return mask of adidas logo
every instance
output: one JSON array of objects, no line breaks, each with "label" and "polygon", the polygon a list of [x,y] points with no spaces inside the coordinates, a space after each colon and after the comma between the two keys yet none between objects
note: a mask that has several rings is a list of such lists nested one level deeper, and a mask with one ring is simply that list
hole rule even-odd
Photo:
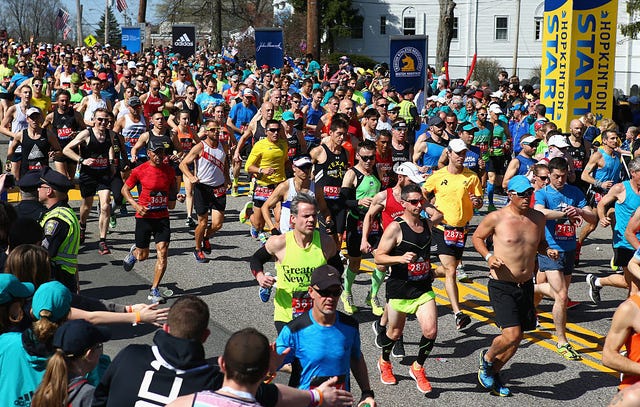
[{"label": "adidas logo", "polygon": [[194,44],[185,32],[181,37],[180,37],[174,42],[174,46],[193,46]]}]

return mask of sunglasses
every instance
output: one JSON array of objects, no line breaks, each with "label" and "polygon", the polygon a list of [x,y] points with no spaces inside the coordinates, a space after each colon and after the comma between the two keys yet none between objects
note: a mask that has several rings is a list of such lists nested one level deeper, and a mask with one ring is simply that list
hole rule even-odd
[{"label": "sunglasses", "polygon": [[279,128],[268,128],[267,131],[270,132],[278,132],[279,130]]},{"label": "sunglasses", "polygon": [[549,176],[535,176],[538,178],[543,181],[547,181],[549,180]]},{"label": "sunglasses", "polygon": [[377,104],[378,107],[386,107],[384,108],[388,107],[388,104]]},{"label": "sunglasses", "polygon": [[322,297],[338,297],[342,294],[343,290],[342,287],[330,288],[321,290],[314,287],[312,287],[314,291],[315,291]]},{"label": "sunglasses", "polygon": [[107,118],[103,118],[101,117],[99,118],[95,118],[96,121],[101,122],[107,122],[111,119]]},{"label": "sunglasses", "polygon": [[518,196],[520,198],[527,198],[531,197],[533,193],[533,189],[528,189],[528,190],[521,192],[510,192],[510,194]]},{"label": "sunglasses", "polygon": [[409,203],[414,206],[416,206],[424,201],[424,199],[422,198],[420,199],[410,199],[404,201],[408,203]]},{"label": "sunglasses", "polygon": [[364,162],[368,162],[375,159],[375,155],[360,155],[360,157]]}]

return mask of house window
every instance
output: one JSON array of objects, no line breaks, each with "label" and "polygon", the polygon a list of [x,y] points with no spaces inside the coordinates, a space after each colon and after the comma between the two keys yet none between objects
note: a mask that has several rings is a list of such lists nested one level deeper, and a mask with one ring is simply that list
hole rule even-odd
[{"label": "house window", "polygon": [[495,20],[495,39],[498,40],[508,40],[508,17],[496,17]]},{"label": "house window", "polygon": [[540,41],[542,40],[542,36],[543,18],[541,17],[536,17],[534,20],[535,28],[534,26],[535,38],[536,41]]},{"label": "house window", "polygon": [[416,33],[416,21],[415,17],[404,17],[403,22],[403,34],[406,35],[415,35]]},{"label": "house window", "polygon": [[454,17],[453,20],[452,39],[453,40],[457,40],[459,39],[458,35],[459,29],[459,19],[458,17]]},{"label": "house window", "polygon": [[356,16],[358,17],[354,18],[353,22],[351,26],[351,38],[354,39],[362,39],[363,37],[363,24],[364,18],[360,16]]},{"label": "house window", "polygon": [[386,35],[386,25],[387,23],[386,16],[381,16],[380,19],[380,35]]}]

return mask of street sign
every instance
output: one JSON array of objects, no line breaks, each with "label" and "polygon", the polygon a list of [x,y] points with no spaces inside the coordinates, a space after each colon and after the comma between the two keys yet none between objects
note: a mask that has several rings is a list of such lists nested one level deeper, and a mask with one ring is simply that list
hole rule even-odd
[{"label": "street sign", "polygon": [[84,42],[88,47],[92,47],[99,42],[97,40],[93,35],[88,35],[85,39],[84,37]]}]

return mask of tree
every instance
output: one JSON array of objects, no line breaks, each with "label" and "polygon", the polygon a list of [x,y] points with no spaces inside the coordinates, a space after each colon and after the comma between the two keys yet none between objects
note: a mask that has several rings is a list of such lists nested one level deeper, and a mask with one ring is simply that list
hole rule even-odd
[{"label": "tree", "polygon": [[56,42],[61,39],[62,35],[55,27],[55,18],[61,5],[59,0],[44,1],[36,0],[4,0],[3,7],[3,11],[1,19],[3,26],[7,28],[9,37],[22,41],[28,41],[32,36],[38,41]]},{"label": "tree", "polygon": [[452,0],[439,0],[440,10],[440,21],[438,27],[436,58],[436,67],[444,67],[444,62],[449,60],[450,45],[453,37],[454,10],[457,4]]},{"label": "tree", "polygon": [[[359,14],[358,10],[352,7],[352,0],[318,0],[318,6],[320,19],[319,26],[321,31],[320,38],[326,38],[322,45],[328,53],[334,52],[336,40],[341,37],[349,37],[352,31],[352,27],[362,23],[363,18]],[[307,5],[307,0],[292,0],[291,4],[293,5],[296,11],[306,13]]]},{"label": "tree", "polygon": [[[112,47],[119,48],[121,45],[121,30],[118,22],[113,12],[112,6],[107,8],[108,32],[108,42]],[[105,16],[103,12],[100,20],[98,24],[98,28],[95,33],[96,37],[99,42],[103,42],[105,37]]]},{"label": "tree", "polygon": [[[628,24],[621,24],[620,29],[622,34],[630,38],[635,40],[640,32],[640,21],[636,20]],[[627,12],[632,18],[637,15],[638,12],[640,12],[640,0],[627,0]]]}]

